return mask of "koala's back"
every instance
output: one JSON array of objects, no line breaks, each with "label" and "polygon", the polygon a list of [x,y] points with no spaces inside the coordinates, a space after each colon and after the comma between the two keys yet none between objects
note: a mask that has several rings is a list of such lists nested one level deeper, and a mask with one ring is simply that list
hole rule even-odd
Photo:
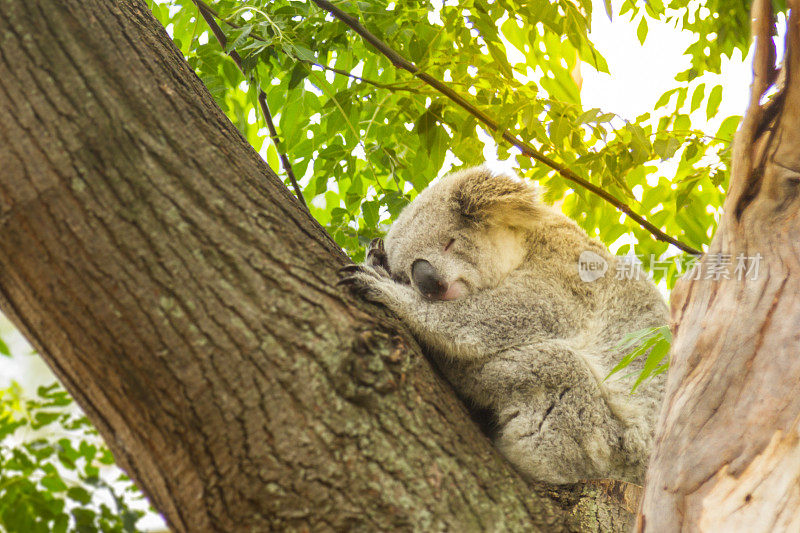
[{"label": "koala's back", "polygon": [[[629,394],[636,377],[628,374],[643,367],[643,358],[633,362],[628,370],[604,380],[623,355],[617,346],[627,333],[666,324],[668,313],[663,299],[653,283],[645,278],[619,279],[615,274],[616,261],[601,245],[587,236],[575,223],[557,211],[549,211],[528,234],[526,260],[499,285],[477,311],[492,323],[496,338],[490,341],[499,351],[475,362],[447,358],[444,371],[463,394],[481,407],[490,407],[496,414],[496,442],[505,455],[531,478],[556,482],[572,482],[589,478],[608,477],[641,483],[651,446],[654,423],[664,390],[664,374],[648,381],[633,395]],[[590,282],[582,281],[577,270],[580,253],[589,250],[610,264],[605,276]]]},{"label": "koala's back", "polygon": [[[528,477],[562,484],[591,478],[612,478],[642,483],[651,445],[654,423],[664,393],[664,374],[642,384],[634,395],[629,394],[636,377],[629,374],[642,368],[643,359],[635,360],[627,370],[605,379],[623,355],[618,347],[625,334],[667,323],[667,309],[657,289],[647,280],[602,279],[588,284],[577,277],[577,256],[547,253],[533,245],[529,260],[504,280],[491,296],[472,309],[487,326],[487,342],[495,350],[478,359],[465,359],[445,353],[439,356],[441,369],[461,395],[477,407],[490,409],[495,415],[493,433],[499,449]],[[587,236],[585,249],[597,250]]]}]

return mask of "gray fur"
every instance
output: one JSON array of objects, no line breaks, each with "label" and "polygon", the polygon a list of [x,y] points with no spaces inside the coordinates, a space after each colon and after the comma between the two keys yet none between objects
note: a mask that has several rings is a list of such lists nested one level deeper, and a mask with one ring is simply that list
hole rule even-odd
[{"label": "gray fur", "polygon": [[[663,393],[664,375],[647,382],[631,395],[632,376],[603,380],[622,355],[613,349],[626,333],[667,323],[667,308],[653,283],[645,279],[615,279],[615,259],[565,215],[538,202],[532,187],[512,176],[494,176],[486,167],[477,167],[447,176],[421,193],[400,215],[385,238],[385,250],[376,242],[363,266],[348,268],[343,282],[351,285],[367,299],[384,304],[395,313],[431,351],[448,380],[467,401],[497,414],[496,446],[528,478],[553,483],[570,483],[585,479],[610,478],[642,483],[653,434],[653,425]],[[419,258],[429,262],[452,289],[447,300],[426,298],[414,287],[410,267]],[[584,249],[596,253],[610,263],[605,276],[593,282],[583,282],[578,275],[578,257]],[[641,369],[641,362],[634,362],[632,369]]]}]

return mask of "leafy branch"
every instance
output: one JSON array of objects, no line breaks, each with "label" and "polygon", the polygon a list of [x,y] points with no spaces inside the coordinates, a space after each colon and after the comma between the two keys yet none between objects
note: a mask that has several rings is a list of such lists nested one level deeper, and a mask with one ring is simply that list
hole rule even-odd
[{"label": "leafy branch", "polygon": [[[350,78],[358,82],[373,86],[375,87],[392,91],[402,91],[414,93],[421,93],[420,89],[415,87],[401,86],[406,82],[388,83],[384,83],[359,76],[345,70],[329,66],[316,61],[287,53],[288,56],[295,61],[303,63]],[[216,11],[201,0],[191,0],[197,5],[202,4],[205,10],[214,17],[224,22],[229,26],[235,29],[242,29],[242,25],[233,20],[233,17],[221,17]],[[250,31],[249,35],[252,39],[269,44],[270,40],[259,34],[254,31]],[[250,9],[260,14],[270,22],[275,31],[280,33],[279,29],[269,17],[260,10],[251,7]],[[243,7],[236,11],[239,13],[247,8]],[[281,40],[284,37],[280,35]]]},{"label": "leafy branch", "polygon": [[625,214],[653,235],[656,239],[669,243],[690,254],[701,255],[700,251],[668,235],[637,213],[629,206],[605,190],[580,177],[576,173],[543,154],[531,145],[500,126],[499,122],[473,105],[446,84],[421,70],[413,63],[405,58],[387,44],[364,27],[357,18],[344,12],[327,0],[312,0],[316,5],[342,22],[354,31],[386,57],[395,67],[409,72],[430,86],[476,118],[491,130],[499,133],[504,140],[517,147],[525,155],[551,168],[564,178],[590,191],[603,199]]},{"label": "leafy branch", "polygon": [[[269,109],[265,93],[260,87],[257,99],[275,147],[279,155],[284,170],[288,176],[298,199],[307,212],[309,209],[286,153],[282,148],[282,144]],[[223,50],[226,50],[227,40],[225,34],[216,21],[218,14],[209,6],[200,0],[193,0],[200,14],[206,22]],[[243,74],[249,77],[250,81],[254,82],[253,76],[248,73],[244,67],[240,56],[236,50],[232,49],[228,54]]]}]

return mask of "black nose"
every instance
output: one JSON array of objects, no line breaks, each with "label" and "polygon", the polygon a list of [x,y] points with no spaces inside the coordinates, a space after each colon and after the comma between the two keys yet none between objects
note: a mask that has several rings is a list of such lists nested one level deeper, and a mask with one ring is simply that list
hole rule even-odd
[{"label": "black nose", "polygon": [[446,291],[447,287],[444,281],[439,275],[434,267],[427,260],[417,259],[412,265],[412,278],[419,291],[426,297],[436,299],[441,298]]}]

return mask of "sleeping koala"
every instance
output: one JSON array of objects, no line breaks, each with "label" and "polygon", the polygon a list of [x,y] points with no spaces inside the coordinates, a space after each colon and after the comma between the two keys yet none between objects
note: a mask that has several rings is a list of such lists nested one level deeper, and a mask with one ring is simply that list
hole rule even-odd
[{"label": "sleeping koala", "polygon": [[[383,242],[373,241],[364,264],[344,267],[341,282],[368,300],[385,305],[404,321],[430,353],[455,389],[471,406],[492,411],[496,417],[495,445],[527,478],[559,484],[594,478],[612,478],[641,484],[653,436],[654,422],[663,393],[665,375],[647,381],[631,396],[632,376],[603,380],[623,354],[614,350],[626,333],[667,323],[667,307],[654,285],[648,279],[616,279],[614,258],[564,214],[538,202],[533,187],[513,176],[494,175],[486,167],[476,167],[449,175],[426,189],[401,213]],[[605,274],[592,282],[581,281],[578,268],[579,257],[584,251],[609,265]],[[631,370],[641,369],[641,358],[631,365]]]}]

